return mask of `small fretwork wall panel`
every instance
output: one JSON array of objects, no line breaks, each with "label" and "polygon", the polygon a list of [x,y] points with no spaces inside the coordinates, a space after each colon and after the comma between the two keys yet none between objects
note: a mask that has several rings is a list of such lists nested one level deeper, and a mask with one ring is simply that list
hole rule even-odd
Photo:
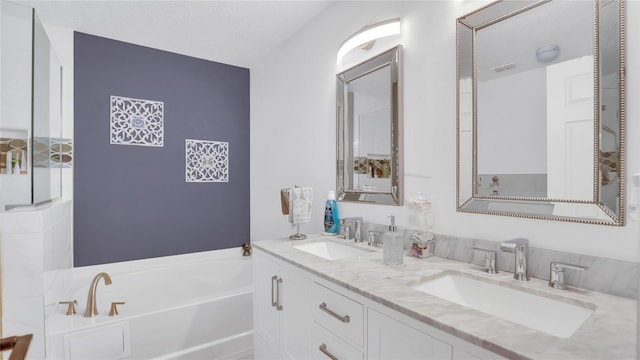
[{"label": "small fretwork wall panel", "polygon": [[195,58],[76,32],[74,36],[74,266],[83,266],[235,247],[249,241],[249,109],[250,78],[248,69]]}]

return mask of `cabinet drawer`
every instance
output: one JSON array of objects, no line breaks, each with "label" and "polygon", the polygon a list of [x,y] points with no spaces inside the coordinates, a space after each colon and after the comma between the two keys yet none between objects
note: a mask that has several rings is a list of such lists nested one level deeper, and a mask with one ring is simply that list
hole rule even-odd
[{"label": "cabinet drawer", "polygon": [[330,360],[332,355],[337,360],[357,359],[361,360],[364,358],[363,353],[352,346],[315,322],[314,321],[312,338],[313,354],[312,359],[317,360]]},{"label": "cabinet drawer", "polygon": [[319,284],[315,283],[314,288],[313,304],[314,308],[314,320],[338,336],[347,340],[359,347],[363,347],[364,332],[363,309],[363,305],[351,299],[333,291]]}]

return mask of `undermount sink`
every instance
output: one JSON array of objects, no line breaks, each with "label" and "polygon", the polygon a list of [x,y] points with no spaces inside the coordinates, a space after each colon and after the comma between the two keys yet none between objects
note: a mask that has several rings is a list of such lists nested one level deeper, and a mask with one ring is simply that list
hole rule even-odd
[{"label": "undermount sink", "polygon": [[555,336],[561,338],[569,338],[582,324],[593,313],[594,309],[568,303],[487,282],[458,274],[449,274],[420,283],[412,288],[449,301],[470,308]]},{"label": "undermount sink", "polygon": [[294,248],[328,260],[337,260],[366,254],[372,252],[373,250],[358,247],[347,244],[340,243],[336,241],[327,239],[307,242],[303,244],[293,245]]}]

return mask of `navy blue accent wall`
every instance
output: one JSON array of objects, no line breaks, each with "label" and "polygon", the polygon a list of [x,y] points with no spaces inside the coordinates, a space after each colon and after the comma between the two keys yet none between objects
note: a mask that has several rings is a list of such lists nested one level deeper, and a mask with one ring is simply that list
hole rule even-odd
[{"label": "navy blue accent wall", "polygon": [[[249,94],[250,78],[248,69],[204,60],[76,32],[74,40],[74,267],[237,247],[249,240],[249,123],[250,111]],[[164,147],[153,147],[110,144],[110,95],[164,102]],[[229,142],[229,183],[185,183],[185,139]]]}]

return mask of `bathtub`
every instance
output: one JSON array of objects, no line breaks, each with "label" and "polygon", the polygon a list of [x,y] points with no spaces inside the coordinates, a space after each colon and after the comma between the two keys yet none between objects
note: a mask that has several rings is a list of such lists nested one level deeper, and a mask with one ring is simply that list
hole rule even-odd
[{"label": "bathtub", "polygon": [[[115,324],[125,324],[130,359],[251,359],[253,342],[252,305],[253,290],[251,257],[242,257],[239,248],[208,252],[71,269],[71,283],[81,285],[72,290],[71,298],[78,300],[79,307],[77,316],[65,316],[62,308],[47,318],[47,358],[58,358],[70,352],[68,343],[70,336],[88,334],[100,328],[108,329]],[[96,295],[99,315],[91,320],[83,317],[89,285],[93,277],[100,272],[108,272],[113,282],[108,287],[100,280]],[[107,317],[111,302],[126,301],[118,307],[119,316]]]}]

